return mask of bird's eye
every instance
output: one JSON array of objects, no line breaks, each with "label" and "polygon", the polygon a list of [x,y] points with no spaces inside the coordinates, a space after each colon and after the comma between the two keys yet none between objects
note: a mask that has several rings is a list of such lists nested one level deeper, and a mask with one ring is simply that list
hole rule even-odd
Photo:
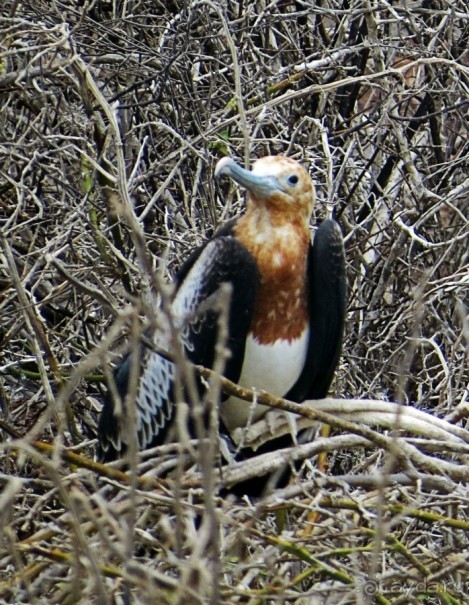
[{"label": "bird's eye", "polygon": [[291,175],[287,180],[290,185],[295,185],[298,183],[299,179],[300,178],[296,175]]}]

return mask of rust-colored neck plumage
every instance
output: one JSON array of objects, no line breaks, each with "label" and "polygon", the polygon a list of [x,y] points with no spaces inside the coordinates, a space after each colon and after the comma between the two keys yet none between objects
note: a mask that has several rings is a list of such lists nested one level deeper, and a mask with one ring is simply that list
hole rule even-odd
[{"label": "rust-colored neck plumage", "polygon": [[289,341],[300,337],[304,332],[308,318],[306,282],[307,259],[310,241],[309,229],[305,219],[285,209],[263,203],[258,200],[248,200],[248,208],[246,213],[238,222],[235,229],[236,237],[250,252],[256,260],[260,275],[260,283],[251,328],[252,335],[261,344],[269,344],[281,339]]}]

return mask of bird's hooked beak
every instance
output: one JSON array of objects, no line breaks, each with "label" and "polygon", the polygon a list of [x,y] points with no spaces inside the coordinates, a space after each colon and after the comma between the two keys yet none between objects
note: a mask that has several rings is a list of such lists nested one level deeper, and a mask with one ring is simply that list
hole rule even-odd
[{"label": "bird's hooked beak", "polygon": [[232,178],[235,182],[249,191],[251,195],[257,198],[267,198],[277,193],[284,192],[278,179],[272,175],[257,175],[250,171],[240,166],[231,158],[225,157],[217,163],[214,174],[215,178],[219,178],[225,176]]}]

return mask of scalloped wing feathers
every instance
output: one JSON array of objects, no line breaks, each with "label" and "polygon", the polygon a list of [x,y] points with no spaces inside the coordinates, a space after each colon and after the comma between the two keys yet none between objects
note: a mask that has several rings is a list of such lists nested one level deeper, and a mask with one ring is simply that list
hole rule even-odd
[{"label": "scalloped wing feathers", "polygon": [[[219,236],[214,238],[188,260],[177,279],[177,289],[171,308],[172,320],[181,345],[187,359],[192,363],[212,367],[215,360],[220,314],[220,286],[226,283],[232,285],[229,306],[226,310],[229,357],[226,363],[225,375],[236,382],[240,375],[245,344],[254,305],[258,276],[255,263],[248,251],[231,236]],[[173,419],[175,398],[174,385],[176,370],[174,362],[142,343],[139,355],[129,354],[118,367],[114,375],[117,389],[121,399],[125,404],[133,359],[136,357],[141,366],[135,402],[136,430],[139,448],[144,449],[163,442]],[[111,460],[125,451],[129,437],[128,414],[120,410],[109,394],[105,402],[99,425],[100,445],[99,457],[104,460]],[[153,334],[152,340],[158,348],[171,351],[171,331],[167,317],[165,328]]]}]

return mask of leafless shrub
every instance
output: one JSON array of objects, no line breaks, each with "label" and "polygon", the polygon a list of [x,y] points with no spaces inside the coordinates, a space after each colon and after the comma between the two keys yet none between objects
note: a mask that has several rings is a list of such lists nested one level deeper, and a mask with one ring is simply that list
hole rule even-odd
[{"label": "leafless shrub", "polygon": [[[1,453],[0,598],[13,603],[369,603],[464,603],[468,595],[467,442],[467,321],[463,302],[467,292],[468,14],[465,0],[434,0],[375,4],[357,1],[151,2],[11,1],[0,7],[0,31],[1,403],[3,428],[14,427],[18,437],[5,433]],[[242,201],[229,188],[218,192],[212,179],[214,163],[229,153],[245,160],[267,154],[288,154],[306,163],[317,182],[319,219],[334,211],[346,239],[349,286],[347,335],[334,393],[345,401],[330,420],[335,434],[311,444],[309,456],[329,450],[329,470],[308,461],[303,479],[255,504],[204,495],[198,474],[180,474],[178,481],[140,476],[155,465],[142,460],[139,474],[112,473],[73,454],[72,446],[92,458],[97,415],[103,395],[103,378],[111,362],[142,329],[140,292],[150,292],[176,271],[182,259],[222,222],[242,209]],[[399,405],[389,433],[379,429],[380,400],[406,404],[446,421],[439,436],[424,437]],[[372,399],[373,418],[346,415],[356,398]],[[178,446],[166,446],[159,451],[159,464],[182,464]],[[288,510],[285,528],[274,513]]]}]

